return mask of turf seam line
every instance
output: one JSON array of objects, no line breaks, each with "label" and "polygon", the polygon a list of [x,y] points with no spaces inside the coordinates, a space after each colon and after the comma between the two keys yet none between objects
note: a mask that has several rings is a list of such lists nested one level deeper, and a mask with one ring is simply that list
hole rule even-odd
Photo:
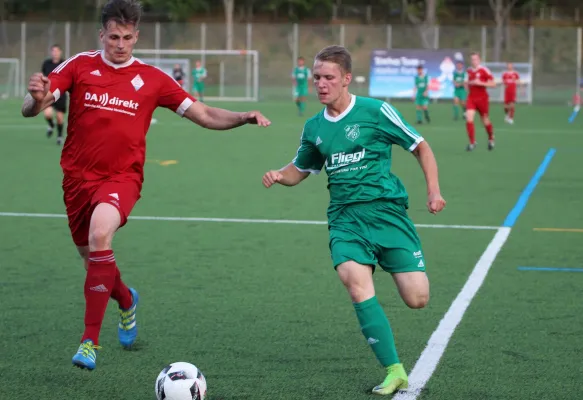
[{"label": "turf seam line", "polygon": [[[264,219],[223,218],[189,217],[144,216],[130,216],[129,220],[158,221],[198,222],[242,223],[282,224],[313,225],[327,225],[327,221],[309,220]],[[479,230],[496,230],[500,228],[496,226],[468,225],[423,224],[416,224],[416,228],[454,229]],[[42,218],[66,218],[66,214],[40,213],[27,213],[5,212],[0,212],[0,217]]]}]

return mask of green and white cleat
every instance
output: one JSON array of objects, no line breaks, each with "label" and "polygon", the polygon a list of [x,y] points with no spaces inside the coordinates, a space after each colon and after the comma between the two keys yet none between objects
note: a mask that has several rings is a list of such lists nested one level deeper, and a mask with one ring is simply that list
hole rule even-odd
[{"label": "green and white cleat", "polygon": [[382,395],[390,395],[394,394],[397,390],[403,390],[408,388],[408,377],[402,364],[392,364],[386,368],[388,374],[384,381],[379,385],[373,388],[372,391],[373,394]]}]

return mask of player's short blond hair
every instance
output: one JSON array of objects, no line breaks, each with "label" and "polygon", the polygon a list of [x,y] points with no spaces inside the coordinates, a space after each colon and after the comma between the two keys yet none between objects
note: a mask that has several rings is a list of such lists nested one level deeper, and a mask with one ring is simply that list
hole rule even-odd
[{"label": "player's short blond hair", "polygon": [[343,73],[352,73],[352,60],[351,55],[345,47],[337,45],[332,45],[325,48],[319,51],[315,58],[316,61],[331,62],[337,64],[341,69]]}]

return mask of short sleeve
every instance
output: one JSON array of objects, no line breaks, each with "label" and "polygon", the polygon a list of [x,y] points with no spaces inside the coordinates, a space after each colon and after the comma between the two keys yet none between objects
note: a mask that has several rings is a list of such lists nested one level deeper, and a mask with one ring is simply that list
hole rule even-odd
[{"label": "short sleeve", "polygon": [[78,61],[80,55],[76,55],[59,64],[48,76],[50,83],[50,90],[53,95],[55,102],[59,100],[63,94],[72,89],[76,72]]},{"label": "short sleeve", "polygon": [[158,106],[170,109],[178,114],[178,115],[183,116],[185,112],[196,100],[180,86],[181,85],[161,70],[157,70],[158,74],[157,79],[160,84],[160,88],[158,98]]},{"label": "short sleeve", "polygon": [[405,121],[397,110],[386,102],[381,105],[379,116],[379,129],[383,132],[384,136],[390,143],[398,145],[411,152],[425,139],[411,126]]},{"label": "short sleeve", "polygon": [[305,126],[302,134],[299,148],[295,157],[292,162],[299,171],[304,172],[309,172],[315,174],[319,174],[325,162],[324,158],[318,149],[315,143],[309,140]]}]

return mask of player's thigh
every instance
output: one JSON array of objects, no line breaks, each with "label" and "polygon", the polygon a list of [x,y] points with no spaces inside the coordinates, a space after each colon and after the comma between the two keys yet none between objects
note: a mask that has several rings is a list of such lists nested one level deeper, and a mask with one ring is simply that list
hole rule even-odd
[{"label": "player's thigh", "polygon": [[407,306],[411,308],[421,308],[425,307],[429,300],[430,286],[428,277],[424,271],[411,271],[409,272],[403,272],[393,273],[392,275],[401,297]]},{"label": "player's thigh", "polygon": [[354,261],[345,261],[336,267],[336,270],[340,279],[346,288],[353,302],[358,303],[362,302],[371,298],[375,295],[374,285],[372,276],[373,274],[373,267],[370,265],[361,264]]},{"label": "player's thigh", "polygon": [[100,204],[104,203],[114,207],[117,211],[119,218],[119,223],[118,227],[124,226],[127,222],[128,218],[136,203],[141,197],[141,192],[142,182],[140,177],[135,174],[121,174],[112,177],[100,184],[98,189],[93,196],[92,203],[95,207]]}]

